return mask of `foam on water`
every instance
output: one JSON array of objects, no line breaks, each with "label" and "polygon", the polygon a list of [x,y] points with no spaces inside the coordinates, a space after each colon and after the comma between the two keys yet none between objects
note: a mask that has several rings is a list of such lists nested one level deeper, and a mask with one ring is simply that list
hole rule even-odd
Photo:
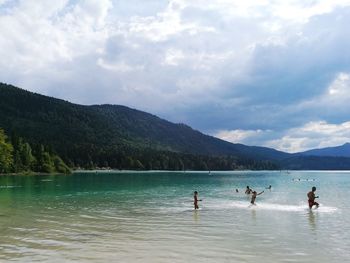
[{"label": "foam on water", "polygon": [[[229,205],[232,207],[242,209],[246,209],[267,210],[279,211],[294,212],[298,212],[309,211],[310,209],[305,205],[290,205],[286,204],[266,203],[260,203],[255,205],[247,204],[247,202],[233,202]],[[334,207],[322,206],[322,203],[319,208],[311,210],[314,211],[326,213],[332,213],[338,210],[338,208]]]},{"label": "foam on water", "polygon": [[[248,201],[241,201],[207,200],[207,202],[200,204],[200,208],[198,210],[208,211],[212,210],[213,212],[216,210],[230,210],[234,209],[257,210],[275,211],[288,212],[307,212],[311,210],[303,202],[303,204],[296,205],[260,202],[255,205],[250,204]],[[161,213],[180,213],[185,212],[194,211],[193,205],[187,202],[183,202],[177,206],[158,207]],[[310,211],[318,213],[333,213],[339,211],[338,207],[324,206],[321,203],[318,209],[314,208]]]}]

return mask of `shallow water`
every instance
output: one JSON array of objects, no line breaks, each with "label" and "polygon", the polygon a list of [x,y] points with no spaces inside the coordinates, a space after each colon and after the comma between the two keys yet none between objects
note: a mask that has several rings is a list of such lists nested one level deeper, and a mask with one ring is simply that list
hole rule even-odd
[{"label": "shallow water", "polygon": [[[350,172],[292,172],[288,173],[284,172],[241,172],[183,173],[157,172],[135,173],[82,173],[69,176],[16,176],[0,177],[0,262],[12,261],[23,262],[111,262],[257,262],[315,262],[350,261],[350,210],[347,193],[350,186]],[[256,206],[249,206],[249,199],[243,194],[246,184],[259,191],[272,184],[272,189],[257,197]],[[320,208],[310,211],[307,207],[306,193],[315,185],[319,196]],[[202,200],[199,211],[193,211],[193,190],[199,191],[199,196]],[[237,187],[241,193],[234,193]]]}]

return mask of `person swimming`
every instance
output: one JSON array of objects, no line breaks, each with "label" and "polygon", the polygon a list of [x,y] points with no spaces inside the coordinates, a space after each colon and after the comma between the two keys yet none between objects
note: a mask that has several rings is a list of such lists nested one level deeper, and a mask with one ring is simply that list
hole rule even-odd
[{"label": "person swimming", "polygon": [[263,193],[265,192],[263,191],[259,193],[258,193],[255,191],[252,192],[251,203],[252,205],[256,205],[255,202],[257,196],[262,194]]},{"label": "person swimming", "polygon": [[265,189],[271,190],[272,188],[272,186],[270,185]]},{"label": "person swimming", "polygon": [[196,191],[194,191],[194,206],[195,210],[199,209],[198,202],[201,201],[203,200],[199,200],[198,197],[198,192]]},{"label": "person swimming", "polygon": [[251,190],[249,186],[247,186],[246,189],[245,194],[249,194],[248,195],[252,193],[252,188]]},{"label": "person swimming", "polygon": [[239,193],[239,190],[238,189],[234,190],[237,192],[235,193]]},{"label": "person swimming", "polygon": [[312,191],[311,191],[307,194],[309,207],[311,210],[314,205],[316,206],[317,209],[319,206],[320,205],[316,202],[315,201],[316,198],[319,198],[319,196],[315,196],[316,187],[314,187],[316,186],[312,187]]}]

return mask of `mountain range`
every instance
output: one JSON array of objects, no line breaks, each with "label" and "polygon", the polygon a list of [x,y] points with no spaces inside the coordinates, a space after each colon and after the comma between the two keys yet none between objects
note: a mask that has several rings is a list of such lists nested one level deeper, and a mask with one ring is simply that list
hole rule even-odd
[{"label": "mountain range", "polygon": [[298,153],[302,155],[315,156],[323,156],[342,157],[350,157],[350,143],[346,143],[340,146],[330,147],[329,147],[318,149],[309,150],[301,153]]},{"label": "mountain range", "polygon": [[114,168],[165,169],[299,169],[350,169],[350,145],[346,144],[339,147],[313,150],[301,153],[292,154],[265,147],[251,146],[231,143],[202,133],[184,124],[176,124],[145,112],[118,105],[94,105],[88,106],[75,104],[62,100],[34,93],[9,85],[0,83],[0,126],[9,135],[15,134],[22,137],[30,143],[46,145],[62,157],[67,164],[72,167],[99,167],[106,166]]}]

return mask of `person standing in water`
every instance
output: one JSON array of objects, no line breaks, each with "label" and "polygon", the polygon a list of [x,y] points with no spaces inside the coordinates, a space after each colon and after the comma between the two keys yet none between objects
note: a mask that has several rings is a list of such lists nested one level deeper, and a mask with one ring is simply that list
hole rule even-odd
[{"label": "person standing in water", "polygon": [[259,193],[258,193],[255,191],[252,192],[251,203],[252,205],[256,205],[255,202],[257,196],[262,194],[263,193],[265,192],[263,191]]},{"label": "person standing in water", "polygon": [[194,206],[195,210],[199,209],[198,202],[203,200],[200,199],[199,201],[198,196],[198,192],[196,191],[194,191]]},{"label": "person standing in water", "polygon": [[316,198],[319,198],[319,196],[315,196],[316,187],[314,187],[316,186],[312,187],[312,191],[311,191],[307,194],[309,207],[311,210],[314,205],[316,206],[317,209],[319,206],[320,205],[316,202],[315,201]]},{"label": "person standing in water", "polygon": [[247,186],[246,189],[245,194],[251,194],[252,192],[252,188],[251,190],[249,186]]}]

